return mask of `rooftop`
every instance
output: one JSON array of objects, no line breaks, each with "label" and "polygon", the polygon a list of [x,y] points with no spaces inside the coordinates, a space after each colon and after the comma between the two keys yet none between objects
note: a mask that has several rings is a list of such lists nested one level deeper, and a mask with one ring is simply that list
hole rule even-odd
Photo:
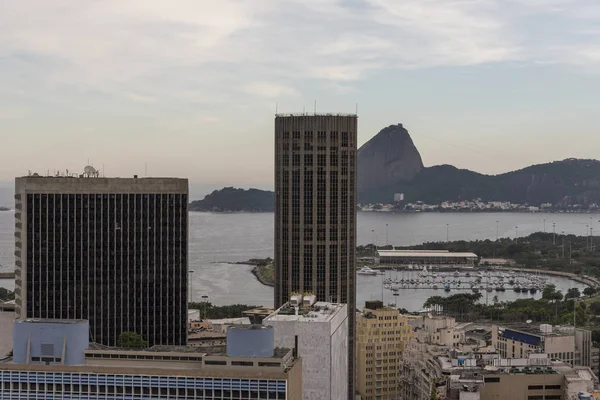
[{"label": "rooftop", "polygon": [[552,332],[543,332],[540,327],[542,324],[511,323],[509,324],[497,325],[498,329],[503,330],[509,330],[516,331],[533,335],[541,337],[552,337],[569,336],[573,336],[573,326],[552,326]]},{"label": "rooftop", "polygon": [[290,321],[313,322],[319,322],[323,323],[330,322],[334,317],[338,313],[346,306],[345,304],[322,302],[316,302],[312,307],[300,307],[296,309],[288,303],[287,303],[265,319],[265,321]]},{"label": "rooftop", "polygon": [[377,252],[380,257],[420,257],[443,258],[475,258],[479,257],[474,253],[470,252],[453,252],[433,250],[378,250]]},{"label": "rooftop", "polygon": [[[205,356],[227,356],[225,345],[207,346],[200,347],[196,346],[159,346],[159,345],[148,348],[130,348],[110,347],[95,343],[90,343],[88,351],[104,351],[118,353],[132,352],[172,353],[174,357],[179,353],[193,353]],[[286,348],[275,348],[273,358],[282,358],[288,354],[291,350]]]},{"label": "rooftop", "polygon": [[37,323],[50,324],[48,323],[57,324],[70,324],[87,323],[88,321],[89,320],[81,319],[55,319],[33,318],[29,318],[21,321],[14,321],[17,322]]},{"label": "rooftop", "polygon": [[357,117],[357,114],[353,113],[309,113],[305,112],[303,113],[277,113],[274,115],[278,118],[285,117]]}]

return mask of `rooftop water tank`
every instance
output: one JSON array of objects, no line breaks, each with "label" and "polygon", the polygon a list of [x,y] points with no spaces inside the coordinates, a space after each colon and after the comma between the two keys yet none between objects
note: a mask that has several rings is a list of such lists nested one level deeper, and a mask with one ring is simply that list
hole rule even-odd
[{"label": "rooftop water tank", "polygon": [[227,355],[231,357],[240,357],[259,358],[272,357],[274,354],[274,330],[272,326],[254,325],[240,325],[236,326],[230,326],[227,330]]}]

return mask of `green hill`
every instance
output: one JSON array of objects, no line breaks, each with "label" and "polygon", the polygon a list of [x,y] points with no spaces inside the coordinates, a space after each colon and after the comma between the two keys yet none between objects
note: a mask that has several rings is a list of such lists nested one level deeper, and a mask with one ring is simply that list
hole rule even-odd
[{"label": "green hill", "polygon": [[202,200],[197,200],[192,202],[189,207],[189,211],[205,211],[228,212],[274,212],[274,192],[256,189],[248,189],[248,190],[231,187],[226,187],[220,190],[216,190],[209,194]]}]

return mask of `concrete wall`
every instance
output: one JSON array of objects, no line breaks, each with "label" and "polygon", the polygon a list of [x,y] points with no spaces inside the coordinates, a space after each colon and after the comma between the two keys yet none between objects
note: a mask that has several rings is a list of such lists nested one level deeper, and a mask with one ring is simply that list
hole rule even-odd
[{"label": "concrete wall", "polygon": [[295,338],[298,335],[298,355],[302,360],[302,375],[303,399],[308,400],[330,399],[335,400],[347,398],[348,368],[348,323],[346,307],[343,307],[329,322],[322,322],[295,320],[277,320],[265,319],[262,324],[273,326],[275,331],[275,347],[294,348]]},{"label": "concrete wall", "polygon": [[[514,399],[528,399],[529,396],[552,395],[563,395],[563,389],[533,390],[528,390],[529,386],[534,386],[539,385],[543,386],[552,385],[558,385],[564,388],[564,375],[560,374],[547,374],[543,375],[529,374],[513,374],[515,375],[503,374],[495,375],[489,374],[485,375],[487,381],[480,392],[481,400]],[[499,378],[499,382],[490,382],[489,378]]]},{"label": "concrete wall", "polygon": [[76,178],[23,177],[15,179],[15,193],[22,193],[128,193],[132,194],[139,193],[188,193],[188,180],[175,178]]},{"label": "concrete wall", "polygon": [[15,317],[15,313],[11,311],[0,311],[0,357],[3,357],[11,351],[13,347],[13,329]]},{"label": "concrete wall", "polygon": [[89,325],[87,321],[69,322],[39,322],[17,321],[14,326],[14,362],[18,364],[46,364],[41,361],[32,361],[32,358],[48,357],[61,360],[50,362],[50,364],[81,365],[85,364],[85,357],[84,352],[89,346]]},{"label": "concrete wall", "polygon": [[348,320],[346,317],[334,333],[331,338],[331,399],[344,399],[348,398],[348,387],[347,383],[349,378],[348,375]]}]

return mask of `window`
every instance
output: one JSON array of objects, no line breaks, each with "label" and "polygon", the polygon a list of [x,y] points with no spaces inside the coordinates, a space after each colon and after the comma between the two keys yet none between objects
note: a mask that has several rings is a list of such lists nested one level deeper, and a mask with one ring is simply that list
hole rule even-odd
[{"label": "window", "polygon": [[541,390],[543,389],[543,385],[529,385],[528,388],[528,390]]},{"label": "window", "polygon": [[559,390],[561,389],[561,385],[545,385],[545,389],[548,390]]},{"label": "window", "polygon": [[498,377],[485,377],[484,380],[485,383],[498,383],[500,382],[500,378]]},{"label": "window", "polygon": [[243,361],[232,361],[231,364],[233,366],[253,366],[254,364],[253,362]]}]

